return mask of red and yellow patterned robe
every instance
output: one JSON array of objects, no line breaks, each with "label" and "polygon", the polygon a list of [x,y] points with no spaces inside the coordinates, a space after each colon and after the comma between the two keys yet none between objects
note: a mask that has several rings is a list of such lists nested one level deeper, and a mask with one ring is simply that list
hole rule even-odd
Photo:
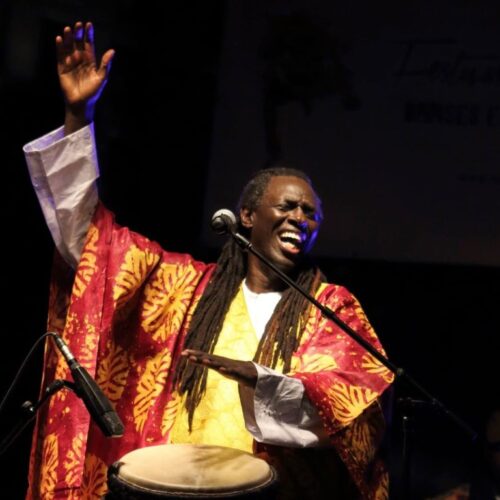
[{"label": "red and yellow patterned robe", "polygon": [[[123,438],[105,438],[90,418],[82,402],[71,391],[59,391],[39,413],[35,429],[30,464],[28,498],[100,498],[106,491],[107,467],[126,453],[137,448],[168,442],[177,411],[171,377],[193,312],[215,266],[195,261],[189,255],[166,252],[156,243],[115,224],[112,214],[100,205],[94,217],[76,273],[69,272],[57,259],[51,291],[48,329],[60,333],[80,362],[94,377],[114,406],[126,427]],[[292,376],[302,380],[308,397],[318,409],[335,447],[363,498],[387,498],[387,476],[376,454],[383,424],[377,398],[392,381],[392,375],[337,327],[313,310],[300,346],[294,355]],[[343,287],[328,285],[318,298],[381,351],[382,349],[358,302]],[[66,363],[50,341],[46,347],[43,389],[54,379],[72,379]],[[268,447],[259,446],[261,452],[272,455]]]}]

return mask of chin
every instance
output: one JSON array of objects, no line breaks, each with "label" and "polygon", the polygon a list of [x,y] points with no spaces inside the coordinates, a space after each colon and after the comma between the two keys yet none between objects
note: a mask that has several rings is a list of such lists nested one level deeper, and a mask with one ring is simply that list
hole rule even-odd
[{"label": "chin", "polygon": [[275,263],[279,269],[288,274],[289,274],[297,269],[303,260],[303,256],[300,254],[292,257],[282,257],[281,261]]}]

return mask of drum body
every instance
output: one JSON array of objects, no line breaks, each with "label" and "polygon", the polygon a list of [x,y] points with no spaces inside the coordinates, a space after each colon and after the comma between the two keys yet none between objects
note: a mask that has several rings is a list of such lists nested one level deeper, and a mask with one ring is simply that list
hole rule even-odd
[{"label": "drum body", "polygon": [[276,471],[264,461],[240,450],[216,446],[182,444],[154,446],[135,450],[127,454],[109,468],[108,475],[109,494],[105,498],[109,500],[175,498],[211,499],[218,498],[237,498],[246,499],[273,498],[277,480]]}]

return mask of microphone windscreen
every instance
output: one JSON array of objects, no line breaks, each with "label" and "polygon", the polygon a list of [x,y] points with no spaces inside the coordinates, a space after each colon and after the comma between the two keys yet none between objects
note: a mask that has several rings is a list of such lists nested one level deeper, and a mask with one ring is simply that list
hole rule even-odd
[{"label": "microphone windscreen", "polygon": [[237,220],[235,214],[231,211],[227,209],[220,209],[213,214],[211,221],[211,226],[215,233],[220,234],[224,234],[230,232],[235,232],[237,224]]}]

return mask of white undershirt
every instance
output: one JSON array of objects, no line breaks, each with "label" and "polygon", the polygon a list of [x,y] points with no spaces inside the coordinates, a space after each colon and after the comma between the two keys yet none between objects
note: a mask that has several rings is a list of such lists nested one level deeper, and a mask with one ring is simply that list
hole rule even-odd
[{"label": "white undershirt", "polygon": [[[96,182],[99,172],[92,124],[65,137],[62,127],[24,146],[25,155],[32,182],[50,231],[59,252],[72,267],[76,269],[83,247],[85,237],[98,201]],[[323,446],[329,443],[317,411],[307,398],[301,381],[278,373],[271,369],[255,364],[258,374],[256,389],[240,388],[241,401],[247,429],[258,442],[291,447],[308,447]],[[258,338],[262,337],[265,327],[281,297],[280,292],[253,293],[243,281],[243,290],[250,318]]]},{"label": "white undershirt", "polygon": [[272,315],[277,304],[281,298],[282,294],[281,292],[267,292],[257,293],[250,290],[246,283],[246,279],[243,279],[242,288],[248,312],[257,337],[260,340],[264,333],[267,324]]}]

